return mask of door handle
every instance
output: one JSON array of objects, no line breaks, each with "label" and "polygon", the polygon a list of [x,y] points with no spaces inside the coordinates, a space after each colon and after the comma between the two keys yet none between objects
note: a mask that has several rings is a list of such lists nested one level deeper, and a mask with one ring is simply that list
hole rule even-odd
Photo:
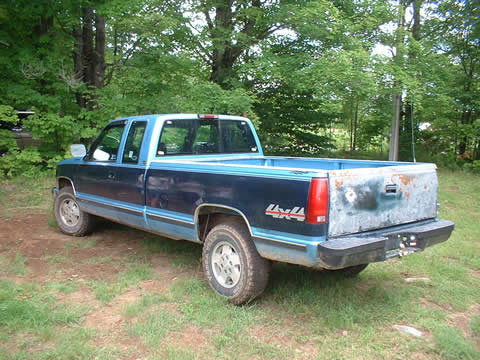
[{"label": "door handle", "polygon": [[109,180],[110,179],[115,179],[115,173],[111,172],[109,172],[107,176]]}]

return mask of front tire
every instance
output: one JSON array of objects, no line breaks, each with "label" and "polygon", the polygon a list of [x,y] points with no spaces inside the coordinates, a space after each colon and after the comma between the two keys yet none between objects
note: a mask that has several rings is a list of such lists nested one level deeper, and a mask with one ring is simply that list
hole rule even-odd
[{"label": "front tire", "polygon": [[252,241],[248,229],[238,221],[228,220],[217,225],[210,231],[205,240],[202,257],[203,261],[203,266],[206,277],[211,287],[219,294],[228,298],[229,302],[239,305],[249,302],[262,293],[267,285],[270,267],[269,261],[261,257],[258,253]]},{"label": "front tire", "polygon": [[93,224],[93,216],[81,210],[71,188],[69,187],[65,187],[60,190],[55,199],[54,206],[54,212],[56,221],[59,228],[63,233],[73,236],[84,236],[92,230]]}]

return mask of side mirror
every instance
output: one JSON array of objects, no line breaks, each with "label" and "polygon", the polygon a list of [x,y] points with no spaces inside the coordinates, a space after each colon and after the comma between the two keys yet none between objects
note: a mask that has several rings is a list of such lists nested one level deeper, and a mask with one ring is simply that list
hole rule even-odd
[{"label": "side mirror", "polygon": [[86,147],[82,144],[72,144],[70,148],[72,156],[75,157],[84,157],[86,154]]}]

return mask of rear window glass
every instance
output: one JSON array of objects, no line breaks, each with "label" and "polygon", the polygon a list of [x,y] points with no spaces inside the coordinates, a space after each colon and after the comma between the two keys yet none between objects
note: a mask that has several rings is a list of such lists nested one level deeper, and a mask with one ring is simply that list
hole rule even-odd
[{"label": "rear window glass", "polygon": [[157,156],[174,155],[208,154],[244,153],[259,152],[256,143],[248,123],[245,121],[209,119],[191,119],[183,120],[169,120],[165,122],[160,137],[157,150]]}]

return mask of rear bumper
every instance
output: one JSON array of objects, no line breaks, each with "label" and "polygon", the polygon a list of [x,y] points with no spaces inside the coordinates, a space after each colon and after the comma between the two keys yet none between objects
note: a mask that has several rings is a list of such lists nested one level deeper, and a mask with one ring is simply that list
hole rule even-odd
[{"label": "rear bumper", "polygon": [[415,225],[404,227],[398,230],[387,230],[380,232],[376,232],[370,235],[332,238],[318,245],[318,258],[319,266],[328,269],[338,269],[356,265],[382,261],[392,258],[399,257],[423,250],[428,247],[447,240],[450,236],[455,226],[453,222],[445,220],[435,221],[420,225]]}]

